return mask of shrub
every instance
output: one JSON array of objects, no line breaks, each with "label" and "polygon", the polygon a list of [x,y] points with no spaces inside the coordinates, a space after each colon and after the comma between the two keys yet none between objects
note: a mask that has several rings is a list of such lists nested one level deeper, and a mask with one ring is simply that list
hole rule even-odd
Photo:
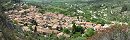
[{"label": "shrub", "polygon": [[77,26],[76,28],[76,32],[78,32],[83,33],[84,29],[82,26]]},{"label": "shrub", "polygon": [[86,40],[86,37],[75,37],[77,38],[73,38],[70,40]]},{"label": "shrub", "polygon": [[111,23],[103,19],[99,18],[92,18],[91,21],[95,23],[100,24],[103,26],[105,24]]},{"label": "shrub", "polygon": [[95,34],[95,30],[92,28],[87,28],[89,29],[85,29],[87,30],[84,34],[83,36],[85,37],[89,37]]},{"label": "shrub", "polygon": [[13,24],[18,24],[18,21],[16,20],[12,20]]},{"label": "shrub", "polygon": [[43,14],[45,13],[45,10],[44,9],[40,9],[39,12]]},{"label": "shrub", "polygon": [[63,32],[69,34],[70,32],[70,30],[66,28],[65,29],[64,27]]},{"label": "shrub", "polygon": [[34,25],[28,25],[29,28],[32,32],[33,30],[32,26]]},{"label": "shrub", "polygon": [[76,32],[75,34],[72,34],[72,37],[76,38],[77,37],[81,37],[82,36],[80,32]]},{"label": "shrub", "polygon": [[76,24],[74,22],[73,24],[72,28],[73,26],[72,33],[76,34],[74,33],[78,32],[83,33],[84,29],[82,26],[76,26]]}]

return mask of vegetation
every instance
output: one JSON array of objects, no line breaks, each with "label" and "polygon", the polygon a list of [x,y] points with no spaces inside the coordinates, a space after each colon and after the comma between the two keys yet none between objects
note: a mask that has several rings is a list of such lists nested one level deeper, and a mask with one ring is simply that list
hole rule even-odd
[{"label": "vegetation", "polygon": [[[127,7],[130,7],[130,3],[129,3],[130,1],[126,0],[110,0],[112,1],[108,0],[110,1],[105,0],[99,1],[101,0],[95,1],[92,2],[92,1],[89,2],[85,1],[86,2],[82,1],[78,2],[79,0],[74,1],[74,0],[69,1],[71,0],[59,1],[61,2],[57,1],[48,1],[44,3],[37,3],[38,2],[43,2],[41,1],[37,1],[35,4],[35,1],[33,0],[34,2],[31,1],[30,3],[25,3],[28,5],[34,5],[38,7],[39,8],[39,12],[41,13],[50,12],[59,13],[69,16],[76,17],[81,16],[85,17],[83,19],[89,22],[91,22],[104,25],[104,24],[108,24],[111,22],[109,21],[125,22],[129,24],[130,26],[130,15],[129,17],[130,13],[129,15],[130,9]],[[7,40],[19,40],[17,39],[26,40],[84,40],[87,38],[85,37],[90,37],[94,35],[96,34],[94,33],[96,33],[94,29],[90,28],[88,28],[86,29],[81,26],[77,25],[74,22],[72,27],[74,28],[72,30],[65,28],[61,31],[67,34],[71,35],[72,36],[68,38],[63,36],[59,37],[58,38],[55,34],[51,33],[53,34],[44,35],[39,33],[34,33],[30,31],[28,32],[18,31],[21,29],[17,29],[18,28],[21,28],[19,27],[15,27],[16,29],[14,29],[15,30],[10,29],[5,25],[3,25],[7,23],[6,22],[8,23],[9,20],[6,19],[8,19],[5,14],[1,14],[5,11],[7,11],[11,9],[15,9],[14,5],[12,5],[16,2],[21,3],[15,0],[14,1],[10,0],[1,0],[0,3],[0,12],[3,12],[1,13],[0,14],[0,29],[1,29],[4,36],[4,39]],[[11,22],[14,24],[12,25],[17,24],[18,24],[17,20],[12,20]],[[33,25],[38,25],[37,24],[35,20],[32,21]],[[29,27],[33,32],[32,25],[29,25]],[[29,6],[24,6],[24,9],[27,9],[28,7]],[[127,13],[124,12],[127,11]],[[121,26],[120,24],[119,26]],[[119,30],[121,30],[120,28]],[[48,2],[50,3],[47,3]]]},{"label": "vegetation", "polygon": [[86,30],[83,36],[88,37],[90,37],[95,34],[95,30],[93,28],[90,28],[86,29]]},{"label": "vegetation", "polygon": [[[70,16],[83,16],[86,21],[97,23],[102,23],[102,25],[106,23],[109,23],[109,21],[115,21],[124,22],[128,22],[129,20],[128,21],[129,17],[128,15],[119,14],[119,12],[123,6],[123,5],[127,5],[130,3],[125,4],[127,3],[123,3],[127,1],[128,0],[124,1],[118,0],[119,1],[112,0],[116,2],[105,1],[105,0],[104,1],[95,3],[91,2],[93,3],[85,3],[79,2],[73,3],[67,2],[63,2],[57,3],[59,2],[53,2],[52,0],[52,2],[48,4],[42,4],[37,6],[41,6],[39,8],[41,13],[48,12],[53,12],[60,13]],[[78,10],[82,12],[83,13],[78,12]],[[39,2],[38,4],[40,4]],[[36,3],[35,5],[37,5]],[[129,10],[128,8],[127,10]],[[119,3],[120,2],[122,3]],[[118,9],[120,10],[117,10]]]},{"label": "vegetation", "polygon": [[64,28],[63,31],[64,33],[69,34],[70,32],[70,30],[66,28]]},{"label": "vegetation", "polygon": [[80,26],[76,26],[76,24],[74,22],[72,32],[75,34],[77,32],[83,33],[84,29],[84,28]]},{"label": "vegetation", "polygon": [[[86,38],[84,37],[90,37],[95,34],[95,30],[92,28],[84,29],[84,28],[80,26],[76,26],[76,24],[74,22],[72,27],[74,28],[71,30],[70,30],[66,28],[63,29],[63,32],[71,35],[70,39],[73,40],[79,40],[80,37],[82,39],[80,40],[85,40]],[[84,33],[84,31],[85,31],[85,32]]]}]

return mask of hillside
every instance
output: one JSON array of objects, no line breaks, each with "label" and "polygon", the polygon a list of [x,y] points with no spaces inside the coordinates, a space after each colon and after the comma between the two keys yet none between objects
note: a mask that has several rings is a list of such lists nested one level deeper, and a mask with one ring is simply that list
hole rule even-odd
[{"label": "hillside", "polygon": [[130,1],[126,0],[115,0],[111,1],[105,0],[95,0],[91,1],[87,0],[64,0],[66,1],[62,0],[63,1],[59,0],[33,0],[17,1],[13,1],[3,0],[0,5],[1,5],[0,10],[1,8],[0,19],[0,40],[130,40],[129,36],[130,34],[129,30],[130,20],[130,7],[129,3]]}]

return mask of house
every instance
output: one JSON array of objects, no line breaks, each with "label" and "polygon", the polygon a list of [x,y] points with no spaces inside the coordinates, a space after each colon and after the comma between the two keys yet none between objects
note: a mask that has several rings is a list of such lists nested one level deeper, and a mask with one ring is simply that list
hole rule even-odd
[{"label": "house", "polygon": [[89,22],[80,22],[76,23],[79,25],[83,25],[83,27],[88,28],[93,28],[96,24]]}]

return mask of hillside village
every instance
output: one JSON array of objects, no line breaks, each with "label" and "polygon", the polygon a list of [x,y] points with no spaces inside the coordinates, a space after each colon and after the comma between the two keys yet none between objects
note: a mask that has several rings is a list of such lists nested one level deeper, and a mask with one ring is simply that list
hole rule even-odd
[{"label": "hillside village", "polygon": [[[130,38],[129,30],[130,22],[129,20],[130,16],[129,12],[130,12],[128,6],[129,8],[129,2],[125,1],[117,0],[119,1],[113,0],[114,2],[114,3],[110,1],[106,0],[70,0],[71,1],[67,0],[62,1],[60,0],[55,1],[53,0],[50,1],[46,0],[38,0],[40,1],[34,0],[15,0],[11,0],[6,3],[2,2],[4,4],[0,4],[1,5],[0,9],[3,9],[1,10],[0,11],[0,40],[129,40]],[[8,0],[5,0],[6,1]]]},{"label": "hillside village", "polygon": [[72,29],[73,24],[71,23],[74,22],[77,24],[75,25],[79,25],[83,27],[84,28],[95,28],[93,29],[97,31],[106,30],[106,28],[110,28],[110,23],[109,25],[107,24],[106,24],[102,26],[101,24],[97,24],[89,22],[85,22],[84,20],[80,19],[82,16],[80,16],[79,20],[77,17],[73,17],[65,16],[64,14],[54,13],[49,12],[43,13],[39,13],[37,8],[35,7],[37,6],[30,6],[26,9],[22,8],[25,6],[23,5],[16,7],[19,9],[11,10],[10,10],[4,13],[8,15],[8,17],[16,23],[15,25],[20,25],[23,30],[26,31],[30,31],[32,30],[28,27],[31,26],[32,26],[32,28],[37,30],[37,32],[42,33],[54,33],[58,35],[62,33],[63,32],[58,31],[64,28]]}]

